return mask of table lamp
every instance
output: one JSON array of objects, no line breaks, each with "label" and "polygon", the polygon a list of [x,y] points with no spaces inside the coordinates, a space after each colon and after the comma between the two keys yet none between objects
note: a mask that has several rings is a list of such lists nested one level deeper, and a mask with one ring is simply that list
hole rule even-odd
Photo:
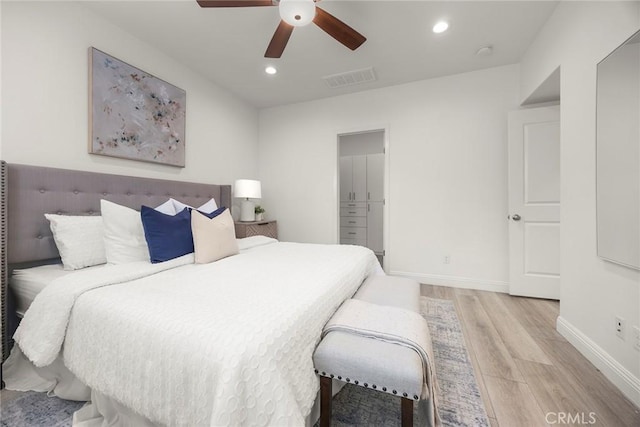
[{"label": "table lamp", "polygon": [[261,199],[261,183],[257,180],[239,179],[235,181],[234,188],[234,196],[237,198],[244,198],[241,204],[240,222],[250,222],[255,221],[255,207],[254,202],[248,199]]}]

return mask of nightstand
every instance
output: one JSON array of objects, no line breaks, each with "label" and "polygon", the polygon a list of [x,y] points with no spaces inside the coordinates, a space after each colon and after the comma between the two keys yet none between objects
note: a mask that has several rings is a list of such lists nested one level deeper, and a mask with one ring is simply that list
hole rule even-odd
[{"label": "nightstand", "polygon": [[252,236],[261,235],[277,239],[277,220],[266,220],[268,221],[244,222],[235,222],[235,228],[236,238],[243,238]]}]

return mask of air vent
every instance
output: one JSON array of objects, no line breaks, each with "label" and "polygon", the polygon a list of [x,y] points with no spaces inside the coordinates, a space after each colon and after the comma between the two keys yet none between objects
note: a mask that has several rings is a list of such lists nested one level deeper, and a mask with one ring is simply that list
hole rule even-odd
[{"label": "air vent", "polygon": [[369,68],[341,73],[323,77],[325,81],[330,88],[335,88],[356,85],[377,80],[376,76],[372,67]]}]

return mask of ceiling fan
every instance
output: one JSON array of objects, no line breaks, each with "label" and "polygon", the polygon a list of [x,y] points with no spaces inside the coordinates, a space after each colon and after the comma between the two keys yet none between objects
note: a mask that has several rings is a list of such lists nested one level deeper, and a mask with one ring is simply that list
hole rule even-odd
[{"label": "ceiling fan", "polygon": [[198,4],[204,8],[248,7],[265,6],[278,6],[281,20],[265,52],[265,58],[280,58],[295,27],[307,25],[312,22],[339,42],[350,49],[355,50],[365,42],[366,38],[349,26],[321,8],[316,6],[315,2],[321,0],[197,0]]}]

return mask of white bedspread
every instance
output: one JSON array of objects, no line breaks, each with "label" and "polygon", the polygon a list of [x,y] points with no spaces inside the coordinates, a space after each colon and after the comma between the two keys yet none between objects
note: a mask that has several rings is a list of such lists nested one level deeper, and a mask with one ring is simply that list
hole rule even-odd
[{"label": "white bedspread", "polygon": [[[201,426],[206,425],[302,425],[311,408],[318,389],[318,380],[313,370],[312,356],[323,326],[343,300],[351,296],[365,277],[376,270],[377,260],[370,250],[355,246],[317,245],[275,243],[250,248],[238,255],[207,265],[186,264],[189,256],[143,269],[169,268],[129,281],[142,273],[143,268],[133,269],[116,265],[105,281],[107,269],[98,278],[88,274],[80,280],[71,275],[51,284],[33,302],[15,338],[23,351],[36,365],[55,359],[63,341],[64,363],[79,379],[98,392],[117,400],[154,422],[167,425]],[[107,287],[106,282],[120,283]]]}]

